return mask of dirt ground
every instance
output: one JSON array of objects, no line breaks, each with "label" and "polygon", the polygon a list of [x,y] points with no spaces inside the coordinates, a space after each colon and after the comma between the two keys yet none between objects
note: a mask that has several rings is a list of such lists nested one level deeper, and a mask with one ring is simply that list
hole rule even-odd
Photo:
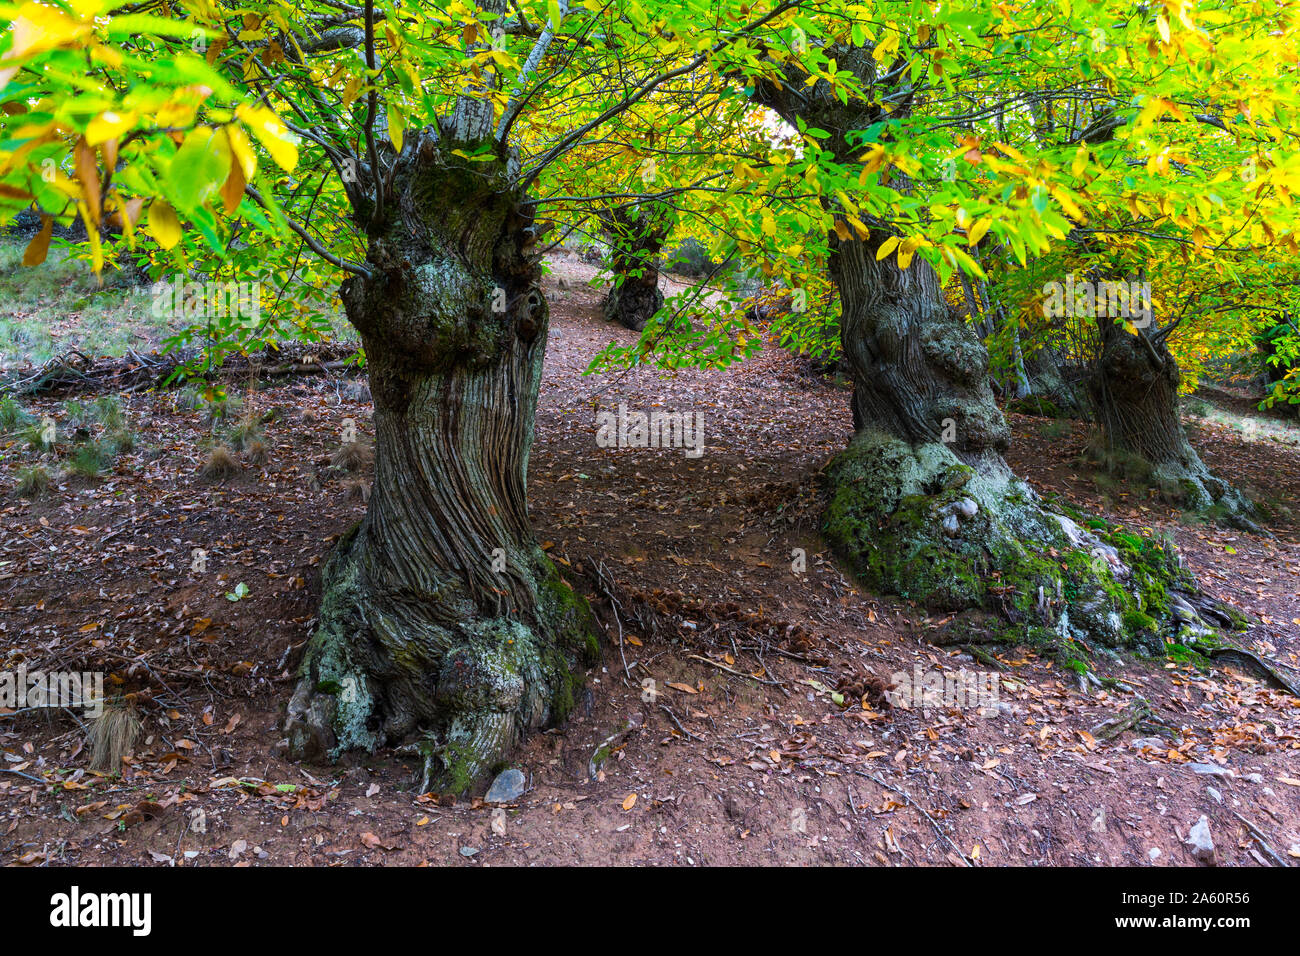
[{"label": "dirt ground", "polygon": [[[1001,652],[995,699],[982,708],[888,709],[853,683],[854,676],[989,668],[923,639],[939,623],[904,603],[861,593],[842,575],[817,537],[818,472],[850,436],[847,394],[775,347],[732,371],[581,376],[592,355],[610,340],[634,336],[601,321],[593,267],[564,259],[549,282],[553,317],[529,481],[537,534],[576,587],[591,597],[607,630],[603,660],[568,725],[531,737],[516,755],[529,787],[513,806],[421,795],[417,762],[388,754],[330,767],[288,763],[276,749],[297,656],[314,623],[318,568],[331,543],[364,512],[363,486],[326,470],[349,418],[369,436],[370,407],[353,380],[304,376],[247,394],[250,407],[287,413],[266,427],[271,460],[219,485],[198,477],[205,426],[167,392],[124,396],[139,443],[102,482],[67,481],[35,504],[8,494],[19,459],[6,456],[0,477],[0,669],[103,670],[120,693],[131,693],[144,730],[120,776],[90,773],[79,714],[37,710],[0,718],[0,861],[22,865],[525,865],[540,864],[1195,865],[1188,832],[1205,815],[1222,865],[1274,865],[1300,856],[1300,703],[1240,671],[1153,660],[1102,667],[1142,696],[1177,739],[1128,732],[1107,743],[1089,731],[1134,702],[1121,687],[1083,692],[1074,676],[1020,648]],[[1180,522],[1167,506],[1133,491],[1101,489],[1072,465],[1087,436],[1014,414],[1011,464],[1035,486],[1142,527],[1170,530],[1206,589],[1258,618],[1244,644],[1294,669],[1300,649],[1300,533],[1283,523],[1272,539]],[[1234,431],[1204,426],[1192,436],[1211,467],[1280,501],[1300,501],[1300,448],[1248,443]],[[702,411],[707,449],[695,459],[680,449],[601,449],[595,443],[595,410]],[[597,574],[619,605],[596,592]],[[32,406],[59,415],[55,400]]]}]

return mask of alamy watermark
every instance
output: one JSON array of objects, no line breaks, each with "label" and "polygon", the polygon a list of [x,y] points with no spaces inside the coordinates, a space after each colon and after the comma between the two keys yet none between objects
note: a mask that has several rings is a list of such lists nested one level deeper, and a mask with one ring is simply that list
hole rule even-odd
[{"label": "alamy watermark", "polygon": [[1144,328],[1150,325],[1152,320],[1151,282],[1147,281],[1109,281],[1077,280],[1073,274],[1067,274],[1064,282],[1052,281],[1043,285],[1043,315],[1050,318],[1067,316],[1084,317],[1120,317],[1131,320],[1135,327]]},{"label": "alamy watermark", "polygon": [[103,712],[104,696],[102,672],[33,671],[28,672],[24,664],[15,671],[0,671],[0,707],[15,710],[42,708],[65,708],[82,707],[87,717],[99,717]]},{"label": "alamy watermark", "polygon": [[53,928],[112,927],[129,928],[136,937],[149,936],[151,931],[152,894],[147,892],[83,892],[74,884],[67,893],[55,893],[50,899],[51,911],[49,921]]},{"label": "alamy watermark", "polygon": [[911,672],[897,672],[891,675],[892,688],[887,693],[887,698],[892,705],[904,709],[959,708],[979,709],[984,716],[994,717],[998,712],[1000,685],[999,676],[994,672],[980,672],[961,669],[954,671],[923,670],[917,663]]},{"label": "alamy watermark", "polygon": [[160,318],[240,318],[256,321],[260,320],[261,283],[225,281],[185,282],[179,274],[171,282],[157,281],[151,287],[153,316]]},{"label": "alamy watermark", "polygon": [[625,403],[619,403],[617,415],[612,411],[601,411],[596,414],[596,442],[599,448],[683,448],[688,458],[699,458],[704,452],[704,418],[702,412],[671,412],[657,409],[650,412],[629,411]]}]

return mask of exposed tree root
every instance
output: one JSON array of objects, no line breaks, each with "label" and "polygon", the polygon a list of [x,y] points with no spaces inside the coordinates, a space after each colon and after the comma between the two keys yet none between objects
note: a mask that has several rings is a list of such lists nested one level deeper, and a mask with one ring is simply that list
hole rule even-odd
[{"label": "exposed tree root", "polygon": [[938,441],[915,446],[880,431],[865,430],[825,470],[831,493],[825,520],[826,537],[857,577],[875,591],[900,594],[935,612],[951,612],[953,619],[930,639],[948,645],[1027,643],[1048,647],[1077,671],[1086,669],[1080,658],[1093,641],[1109,649],[1131,648],[1162,655],[1166,641],[1190,634],[1183,643],[1212,634],[1216,627],[1240,627],[1245,616],[1201,593],[1170,542],[1155,535],[1133,531],[1083,514],[1060,502],[1045,502],[1007,470],[999,457],[978,460],[973,468]]},{"label": "exposed tree root", "polygon": [[1285,691],[1300,699],[1300,687],[1294,682],[1288,679],[1270,662],[1251,652],[1236,646],[1216,645],[1218,646],[1201,645],[1195,647],[1212,660],[1224,660],[1235,663],[1253,671],[1272,686]]}]

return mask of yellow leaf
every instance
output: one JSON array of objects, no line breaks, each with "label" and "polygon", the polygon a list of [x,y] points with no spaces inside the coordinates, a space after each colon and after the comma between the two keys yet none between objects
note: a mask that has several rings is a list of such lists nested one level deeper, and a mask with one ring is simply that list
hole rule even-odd
[{"label": "yellow leaf", "polygon": [[223,208],[227,215],[232,215],[238,208],[242,200],[246,183],[241,163],[233,161],[230,166],[230,172],[222,189]]},{"label": "yellow leaf", "polygon": [[626,811],[631,810],[637,801],[638,795],[635,793],[630,793],[622,803],[622,808]]},{"label": "yellow leaf", "polygon": [[885,150],[883,146],[877,144],[872,146],[861,158],[863,167],[858,180],[859,186],[863,186],[868,176],[879,169],[883,163],[885,155]]},{"label": "yellow leaf", "polygon": [[899,237],[895,236],[890,236],[883,242],[877,250],[876,255],[877,262],[882,260],[892,253],[899,243]]},{"label": "yellow leaf", "polygon": [[78,139],[74,149],[74,166],[76,176],[82,187],[88,212],[87,225],[97,227],[100,221],[101,201],[99,174],[93,151],[83,137]]},{"label": "yellow leaf", "polygon": [[6,60],[19,58],[25,55],[54,49],[91,32],[90,24],[78,23],[51,6],[34,2],[23,4],[9,29],[12,40],[10,48],[4,56]]},{"label": "yellow leaf", "polygon": [[355,75],[350,77],[343,91],[343,101],[345,106],[349,107],[359,94],[361,89],[361,78]]},{"label": "yellow leaf", "polygon": [[164,200],[159,199],[154,201],[150,206],[148,214],[148,222],[146,228],[163,249],[168,250],[175,246],[181,237],[182,231],[179,221],[172,206]]},{"label": "yellow leaf", "polygon": [[1080,146],[1077,150],[1071,166],[1071,172],[1074,177],[1078,178],[1086,168],[1089,160],[1089,155],[1088,150],[1084,147]]},{"label": "yellow leaf", "polygon": [[97,216],[96,214],[92,225],[92,214],[85,202],[76,205],[87,230],[87,240],[91,248],[92,260],[92,268],[96,276],[100,275],[104,261]]},{"label": "yellow leaf", "polygon": [[666,682],[666,686],[693,695],[699,693],[696,689],[687,684],[676,682]]},{"label": "yellow leaf", "polygon": [[987,218],[982,218],[977,220],[967,233],[967,239],[968,245],[973,246],[979,242],[987,232],[991,225],[991,219]]},{"label": "yellow leaf", "polygon": [[401,154],[404,135],[404,117],[401,109],[390,103],[387,112],[389,137],[396,151]]},{"label": "yellow leaf", "polygon": [[85,135],[86,141],[92,147],[120,137],[123,132],[131,127],[135,121],[135,115],[131,113],[119,113],[112,111],[106,111],[95,118],[88,124]]},{"label": "yellow leaf", "polygon": [[236,111],[237,118],[244,123],[267,150],[276,164],[287,171],[294,168],[298,158],[297,137],[290,133],[275,113],[268,108],[241,104]]},{"label": "yellow leaf", "polygon": [[244,131],[237,124],[228,124],[225,129],[231,152],[242,170],[245,181],[250,181],[256,172],[257,164],[256,156]]},{"label": "yellow leaf", "polygon": [[46,258],[52,234],[53,218],[42,213],[42,227],[29,243],[25,250],[22,262],[23,266],[34,266],[43,263]]},{"label": "yellow leaf", "polygon": [[1051,187],[1050,191],[1052,195],[1061,205],[1068,216],[1076,221],[1082,222],[1086,218],[1083,212],[1068,194],[1056,187]]}]

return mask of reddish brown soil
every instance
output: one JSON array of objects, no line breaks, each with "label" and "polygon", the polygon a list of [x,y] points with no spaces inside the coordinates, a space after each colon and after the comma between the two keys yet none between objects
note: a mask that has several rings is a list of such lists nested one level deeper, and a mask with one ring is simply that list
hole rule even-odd
[{"label": "reddish brown soil", "polygon": [[[1223,864],[1269,862],[1247,819],[1277,855],[1300,854],[1300,705],[1239,671],[1148,660],[1101,668],[1138,688],[1163,723],[1182,729],[1182,743],[1138,751],[1133,732],[1099,743],[1087,731],[1134,699],[1119,690],[1083,693],[1072,676],[1018,648],[1005,650],[999,708],[910,711],[836,705],[828,689],[851,667],[875,673],[984,666],[923,641],[934,622],[912,607],[861,593],[837,570],[817,535],[818,472],[849,435],[846,395],[776,348],[727,373],[579,375],[600,345],[633,336],[599,320],[598,293],[580,284],[594,270],[567,260],[556,267],[567,288],[552,287],[553,322],[529,485],[535,526],[576,587],[592,595],[610,632],[585,697],[569,724],[530,739],[516,756],[530,789],[501,815],[477,801],[443,802],[419,793],[416,763],[387,754],[334,767],[294,765],[275,753],[295,655],[313,625],[317,566],[330,545],[365,509],[355,490],[323,471],[349,416],[368,434],[370,406],[341,398],[341,381],[306,378],[249,395],[257,411],[281,405],[290,417],[267,427],[272,461],[219,486],[199,480],[201,423],[163,394],[128,399],[141,447],[100,483],[66,482],[42,503],[5,497],[0,555],[0,668],[102,669],[136,698],[144,732],[119,776],[89,773],[82,728],[64,711],[26,712],[0,721],[0,861],[23,864],[364,865],[863,863],[872,865],[1125,864],[1192,864],[1187,830],[1206,814]],[[1114,495],[1102,511],[1173,533],[1207,588],[1261,619],[1245,641],[1292,667],[1300,650],[1300,546],[1291,527],[1272,540],[1180,523],[1167,507],[1136,492]],[[594,409],[618,406],[704,412],[707,451],[599,449],[594,440]],[[1015,416],[1012,464],[1043,491],[1060,491],[1084,507],[1102,507],[1100,491],[1071,465],[1083,436],[1043,437],[1044,421]],[[1294,502],[1300,451],[1235,443],[1230,435],[1195,435],[1209,464]],[[588,760],[635,714],[641,721],[589,781]],[[584,574],[598,564],[617,583],[618,619]],[[8,489],[24,452],[0,464],[0,485]],[[206,572],[191,572],[192,548],[208,551]],[[1225,776],[1194,774],[1192,762],[1220,764]],[[807,572],[790,570],[794,548],[806,550]],[[250,594],[236,603],[225,598],[241,580]]]}]

